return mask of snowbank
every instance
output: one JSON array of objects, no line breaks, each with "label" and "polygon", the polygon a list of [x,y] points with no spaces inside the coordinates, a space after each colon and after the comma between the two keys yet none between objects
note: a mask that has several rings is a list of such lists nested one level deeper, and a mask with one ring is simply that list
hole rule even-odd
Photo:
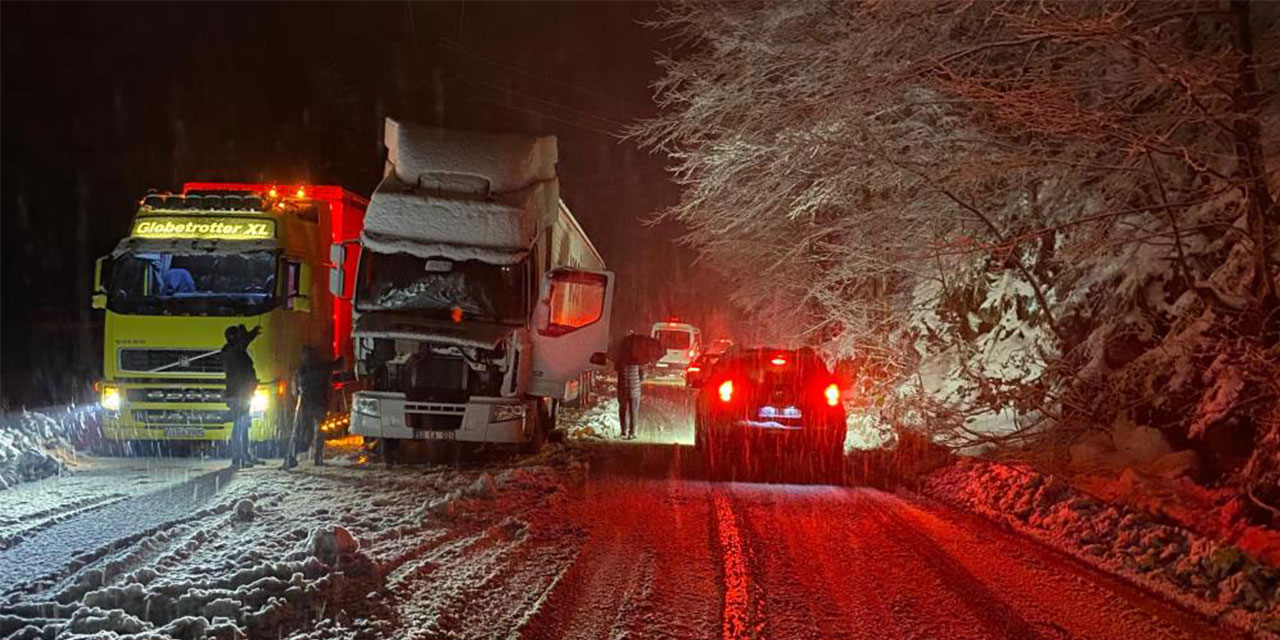
[{"label": "snowbank", "polygon": [[617,436],[621,433],[619,420],[617,399],[613,397],[604,398],[588,407],[582,408],[564,407],[559,410],[558,420],[568,437],[576,439],[597,439]]},{"label": "snowbank", "polygon": [[1200,537],[1184,529],[1157,523],[1137,512],[1100,501],[1077,492],[1065,482],[1025,466],[966,459],[926,476],[921,485],[921,492],[952,505],[988,516],[1065,550],[1108,571],[1123,575],[1211,616],[1221,616],[1237,626],[1275,634],[1280,633],[1280,572],[1255,561],[1237,548]]},{"label": "snowbank", "polygon": [[25,411],[0,418],[0,489],[5,489],[21,482],[36,480],[58,474],[64,469],[65,461],[74,457],[73,447],[74,431],[79,425],[68,420],[57,420],[45,414]]}]

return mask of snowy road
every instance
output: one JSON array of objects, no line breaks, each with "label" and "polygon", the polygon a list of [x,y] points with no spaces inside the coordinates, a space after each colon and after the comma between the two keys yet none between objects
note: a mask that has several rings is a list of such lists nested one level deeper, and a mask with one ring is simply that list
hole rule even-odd
[{"label": "snowy road", "polygon": [[584,499],[566,507],[566,518],[588,532],[576,560],[520,637],[532,639],[575,638],[780,638],[1115,639],[1230,638],[1235,636],[1106,575],[974,517],[870,489],[784,485],[725,484],[640,478],[608,478],[590,486]]},{"label": "snowy road", "polygon": [[[133,461],[100,477],[72,476],[0,494],[0,506],[25,508],[0,555],[0,638],[91,638],[109,631],[136,638],[452,639],[667,638],[677,639],[818,638],[1189,640],[1240,637],[1140,589],[982,519],[917,497],[851,487],[705,482],[689,442],[688,400],[678,389],[649,393],[639,441],[597,443],[578,450],[557,449],[509,468],[385,467],[348,456],[338,465],[286,473],[270,467],[232,473],[199,461]],[[149,475],[129,464],[154,465]]]}]

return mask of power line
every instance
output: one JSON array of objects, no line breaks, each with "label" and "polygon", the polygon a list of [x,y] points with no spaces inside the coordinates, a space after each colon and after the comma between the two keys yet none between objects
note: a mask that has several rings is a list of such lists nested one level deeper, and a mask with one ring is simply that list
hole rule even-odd
[{"label": "power line", "polygon": [[626,128],[628,124],[582,110],[557,102],[491,83],[480,80],[475,80],[457,75],[450,75],[451,78],[471,87],[485,87],[501,93],[509,94],[564,110],[571,113],[600,121],[615,128],[620,131]]},{"label": "power line", "polygon": [[439,41],[446,48],[463,55],[533,78],[556,84],[618,103],[632,109],[646,113],[649,109],[631,102],[625,99],[610,95],[594,89],[577,85],[555,78],[536,73],[515,65],[481,54],[466,50],[457,43],[447,38],[443,38]]},{"label": "power line", "polygon": [[525,109],[520,106],[512,105],[478,96],[471,96],[471,100],[479,102],[488,102],[488,104],[515,111],[521,111],[526,114],[537,115],[541,118],[546,118],[562,124],[566,124],[602,134],[617,140],[618,134],[598,127],[593,127],[589,124],[575,122],[534,109]]}]

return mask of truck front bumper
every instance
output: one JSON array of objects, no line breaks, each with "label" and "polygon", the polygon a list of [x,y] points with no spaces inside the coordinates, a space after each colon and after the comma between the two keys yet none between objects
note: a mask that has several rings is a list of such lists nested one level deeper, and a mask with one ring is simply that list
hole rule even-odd
[{"label": "truck front bumper", "polygon": [[396,439],[451,440],[468,442],[515,443],[528,442],[532,433],[533,403],[517,399],[473,397],[467,403],[422,402],[406,400],[404,393],[368,391],[356,392],[353,398],[350,431],[363,437]]},{"label": "truck front bumper", "polygon": [[[101,409],[103,437],[109,441],[225,441],[230,437],[232,426],[229,410],[225,402],[211,400],[222,396],[222,384],[124,383],[107,382],[103,384],[118,390],[119,406],[116,410]],[[260,442],[276,438],[278,417],[283,413],[277,405],[280,399],[272,397],[266,410],[252,414],[250,441]]]}]

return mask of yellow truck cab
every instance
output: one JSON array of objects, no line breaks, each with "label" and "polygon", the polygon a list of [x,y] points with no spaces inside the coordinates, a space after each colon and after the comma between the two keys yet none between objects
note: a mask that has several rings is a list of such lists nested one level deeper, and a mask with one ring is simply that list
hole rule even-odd
[{"label": "yellow truck cab", "polygon": [[103,436],[108,442],[227,441],[231,431],[229,411],[223,397],[224,377],[220,353],[227,326],[261,327],[261,334],[248,348],[260,383],[252,399],[252,443],[275,443],[286,434],[294,403],[288,381],[305,345],[330,358],[341,356],[351,365],[351,304],[330,294],[325,276],[331,268],[354,270],[355,265],[330,265],[329,246],[359,237],[368,201],[337,186],[316,186],[209,183],[187,183],[180,194],[149,194],[142,199],[128,236],[96,264],[93,307],[105,309],[104,365],[100,391]]}]

